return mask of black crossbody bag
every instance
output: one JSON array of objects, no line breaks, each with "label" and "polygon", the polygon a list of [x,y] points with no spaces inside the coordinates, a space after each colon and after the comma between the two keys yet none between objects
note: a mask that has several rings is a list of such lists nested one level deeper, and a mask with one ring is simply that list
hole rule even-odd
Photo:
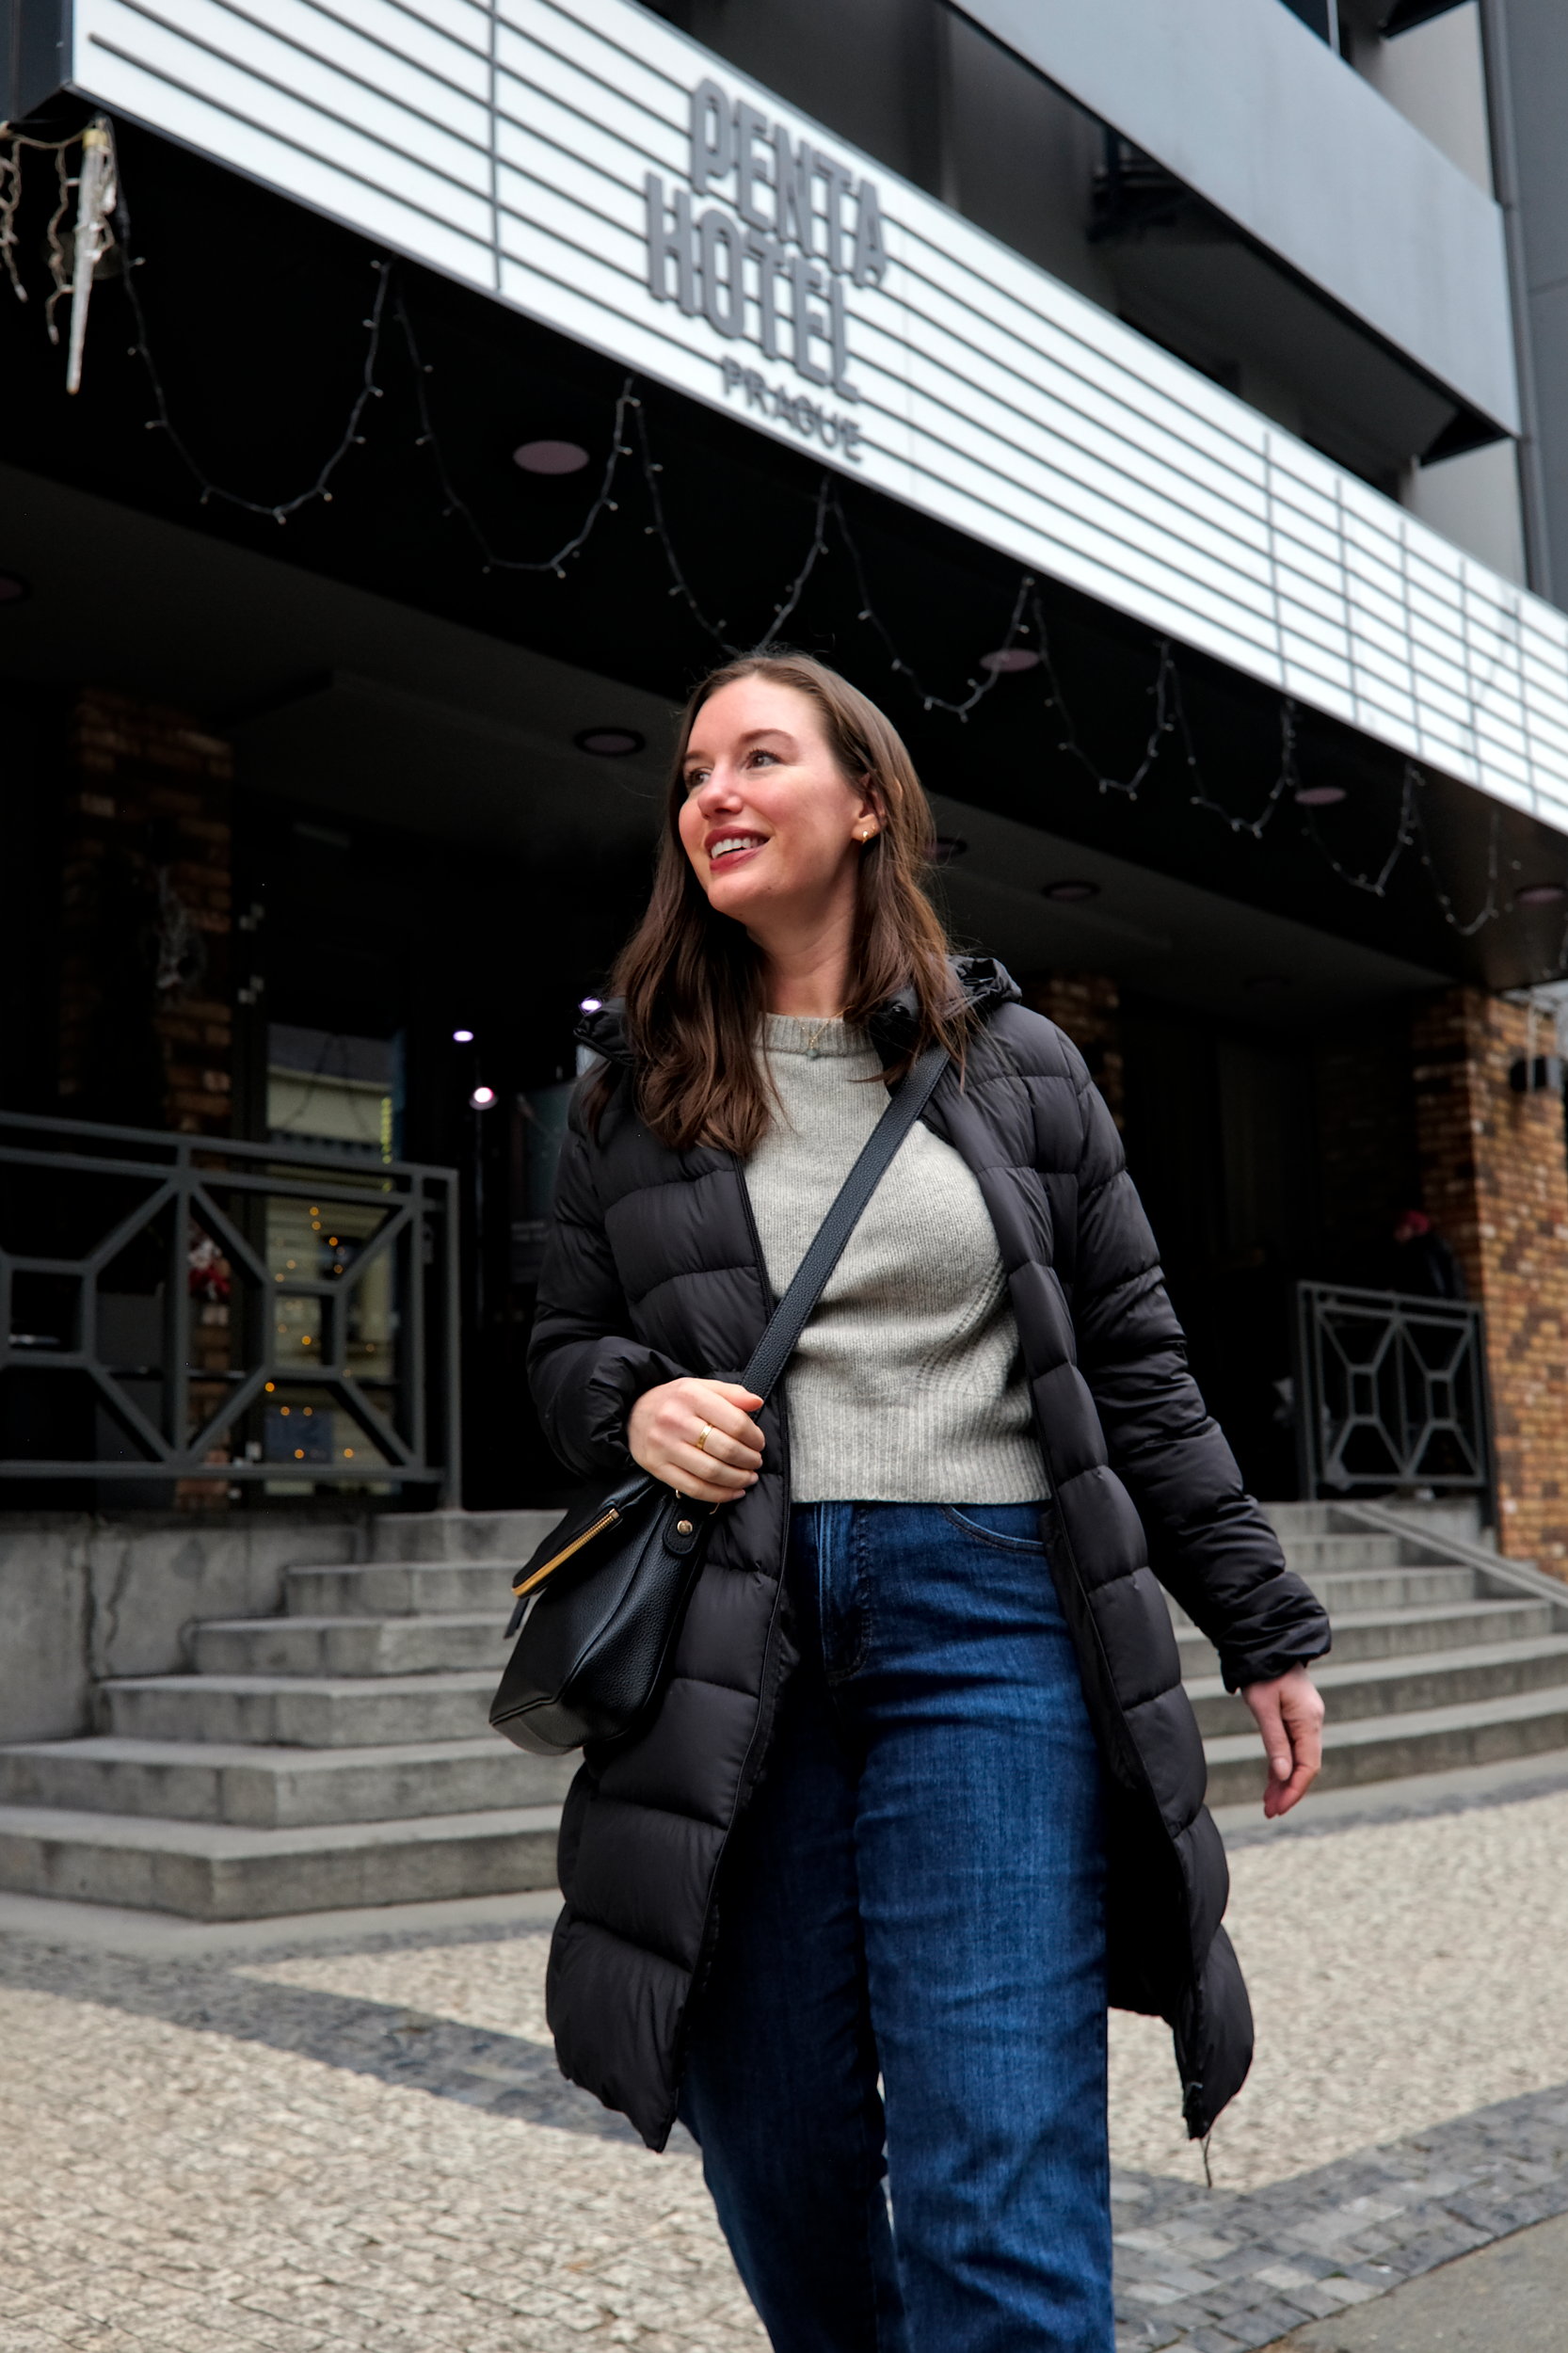
[{"label": "black crossbody bag", "polygon": [[[520,1748],[549,1756],[626,1737],[643,1722],[660,1694],[717,1509],[687,1500],[652,1475],[635,1468],[622,1482],[554,1528],[516,1580],[517,1608],[505,1632],[518,1638],[490,1709],[490,1725]],[[946,1050],[936,1045],[922,1052],[896,1090],[831,1207],[739,1380],[765,1401],[778,1381],[866,1205],[904,1140],[930,1099],[947,1064]]]}]

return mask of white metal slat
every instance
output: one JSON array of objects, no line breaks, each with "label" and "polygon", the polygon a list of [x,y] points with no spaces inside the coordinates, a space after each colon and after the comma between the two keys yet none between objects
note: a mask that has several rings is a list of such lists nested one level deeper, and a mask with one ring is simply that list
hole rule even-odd
[{"label": "white metal slat", "polygon": [[979,230],[868,163],[866,168],[890,184],[883,199],[885,216],[904,232],[895,255],[916,308],[923,312],[936,300],[961,301],[969,312],[980,341],[1000,330],[1042,347],[1073,348],[1086,379],[1106,394],[1157,413],[1172,429],[1225,464],[1238,465],[1237,452],[1247,451],[1260,469],[1269,430],[1262,418],[1103,311]]},{"label": "white metal slat", "polygon": [[978,393],[971,398],[968,446],[962,437],[964,418],[958,404],[960,389],[949,376],[939,397],[926,390],[930,372],[918,360],[910,366],[910,418],[922,441],[925,462],[970,470],[980,466],[992,476],[989,495],[1006,504],[1034,487],[1070,505],[1076,496],[1086,515],[1130,537],[1149,530],[1190,550],[1196,573],[1219,586],[1218,573],[1229,573],[1231,593],[1260,595],[1267,585],[1268,563],[1260,531],[1253,546],[1194,519],[1191,508],[1174,501],[1152,469],[1141,486],[1126,466],[1110,465],[1092,453],[1078,435],[1070,439],[1043,424],[1035,434],[1033,450],[1000,440],[988,430],[990,405]]},{"label": "white metal slat", "polygon": [[242,12],[222,0],[120,0],[120,16],[140,20],[148,33],[148,57],[171,56],[170,40],[188,53],[187,73],[200,57],[230,74],[253,78],[259,118],[270,99],[309,107],[319,119],[319,134],[329,155],[334,135],[375,141],[389,156],[419,165],[460,191],[484,185],[488,127],[469,100],[444,84],[360,41],[356,52],[360,65],[374,64],[419,92],[419,107],[377,90],[358,73],[344,71],[308,44],[318,34],[346,44],[333,20],[296,0],[279,0],[276,31],[248,8]]},{"label": "white metal slat", "polygon": [[333,17],[349,31],[355,31],[443,80],[483,104],[486,100],[488,72],[489,21],[488,11],[470,6],[467,0],[434,0],[429,8],[416,8],[412,0],[305,0],[319,14]]},{"label": "white metal slat", "polygon": [[[1560,748],[1568,740],[1568,619],[1487,573],[1410,517],[967,223],[866,162],[881,189],[892,264],[885,288],[856,289],[851,302],[852,380],[862,384],[860,477],[985,540],[1324,708],[1352,707],[1385,742],[1451,745],[1469,728],[1476,773],[1517,790],[1516,762],[1542,761],[1541,791],[1564,808]],[[611,0],[500,0],[495,14],[460,0],[79,0],[78,79],[94,93],[468,282],[498,282],[504,298],[723,408],[717,361],[729,352],[790,381],[787,369],[647,298],[641,181],[646,168],[684,184],[688,92],[703,71],[744,89],[742,79],[656,19]],[[491,40],[500,58],[501,213],[489,207],[488,90]],[[803,447],[785,423],[751,417],[772,438]],[[846,143],[797,125],[859,168]],[[751,91],[765,114],[791,117],[767,92]]]},{"label": "white metal slat", "polygon": [[905,338],[911,350],[929,349],[937,334],[951,337],[955,348],[973,350],[981,362],[989,344],[993,364],[1008,371],[1021,404],[1058,405],[1069,418],[1080,417],[1133,446],[1154,440],[1173,472],[1190,472],[1194,485],[1257,517],[1263,509],[1263,469],[1255,452],[1204,423],[1188,405],[1165,397],[1113,359],[1085,344],[1070,326],[1015,302],[986,319],[978,307],[985,289],[961,280],[951,289],[929,283],[920,288],[920,299],[904,295]]},{"label": "white metal slat", "polygon": [[[499,66],[496,72],[497,135],[517,157],[532,152],[548,176],[564,165],[569,167],[574,184],[584,190],[595,181],[601,184],[596,201],[624,204],[642,216],[644,173],[653,168],[670,184],[680,184],[684,168],[684,142],[672,130],[656,136],[658,125],[649,128],[647,143],[639,149],[615,129],[584,120],[563,95],[538,89],[517,76],[508,67]],[[543,185],[554,185],[552,178],[545,176]]]},{"label": "white metal slat", "polygon": [[1277,608],[1277,624],[1282,637],[1290,636],[1318,649],[1321,655],[1344,666],[1348,677],[1352,665],[1351,637],[1340,615],[1320,615],[1304,604],[1282,598]]},{"label": "white metal slat", "polygon": [[[1264,501],[1253,486],[1233,476],[1220,488],[1216,467],[1177,446],[1171,436],[1102,402],[1098,415],[1081,394],[1077,401],[1048,398],[1053,363],[1042,358],[1037,363],[1032,413],[1024,405],[1032,390],[1020,374],[981,356],[968,361],[947,332],[924,316],[905,364],[910,384],[938,399],[952,422],[989,430],[1000,448],[996,469],[1005,483],[1012,464],[1055,448],[1105,495],[1139,505],[1154,495],[1176,527],[1192,529],[1195,542],[1222,560],[1230,556],[1259,584],[1266,577]],[[1201,485],[1192,477],[1201,466],[1209,479]]]},{"label": "white metal slat", "polygon": [[1285,624],[1280,630],[1281,680],[1287,691],[1309,701],[1313,698],[1304,682],[1311,681],[1314,687],[1330,687],[1344,699],[1353,695],[1353,676],[1350,663],[1342,651],[1318,642]]},{"label": "white metal slat", "polygon": [[[490,29],[490,11],[484,0],[395,0],[399,13],[419,22],[442,38],[470,48],[483,57],[488,52]],[[344,0],[344,5],[352,9],[356,0]]]},{"label": "white metal slat", "polygon": [[[235,120],[271,132],[302,156],[317,158],[352,174],[366,189],[392,196],[461,233],[488,239],[490,209],[482,196],[425,164],[389,138],[373,136],[334,116],[324,104],[301,97],[243,58],[225,56],[123,5],[123,0],[96,0],[86,37],[90,48],[137,63],[168,88],[172,102],[182,95],[203,99]],[[384,128],[411,121],[405,109],[378,109]],[[243,51],[260,40],[251,27],[241,27]],[[296,53],[288,53],[296,82],[305,62]],[[135,51],[126,48],[127,29],[136,33]],[[203,0],[190,0],[195,13]],[[486,175],[475,168],[476,184]]]},{"label": "white metal slat", "polygon": [[497,27],[496,64],[517,91],[546,100],[571,119],[583,136],[596,130],[620,144],[633,159],[632,184],[640,184],[644,158],[683,176],[689,152],[685,120],[673,117],[664,84],[639,73],[629,61],[614,81],[601,80],[590,71],[520,36],[502,24]]},{"label": "white metal slat", "polygon": [[[440,43],[427,29],[412,24],[384,0],[358,0],[353,19],[314,0],[220,0],[223,10],[293,45],[303,55],[341,71],[365,90],[392,100],[454,132],[482,151],[488,145],[488,63],[451,40]],[[178,13],[183,24],[198,30],[189,0],[180,0]]]},{"label": "white metal slat", "polygon": [[683,124],[696,77],[691,71],[694,53],[732,84],[741,77],[639,8],[594,7],[592,17],[551,0],[493,0],[498,35],[518,38],[542,57],[556,59],[608,88],[628,88],[650,110]]},{"label": "white metal slat", "polygon": [[271,186],[287,187],[297,200],[464,282],[488,287],[494,280],[491,245],[446,227],[428,213],[311,153],[268,126],[251,121],[200,90],[188,90],[152,68],[118,56],[105,47],[95,54],[92,94],[99,102],[136,120],[152,122],[199,151],[222,157],[230,167]]},{"label": "white metal slat", "polygon": [[[990,503],[965,497],[943,480],[935,486],[925,475],[918,451],[904,469],[896,470],[870,451],[865,474],[883,488],[893,488],[909,503],[953,522],[978,539],[1121,609],[1126,609],[1129,580],[1124,550],[1089,530],[1076,516],[1067,517],[1063,531],[1038,532],[1022,526],[1015,515],[1001,517]],[[1139,577],[1140,593],[1147,600],[1142,616],[1157,631],[1178,637],[1234,664],[1244,651],[1248,671],[1274,680],[1277,666],[1257,634],[1243,636],[1235,626],[1236,605],[1213,598],[1187,572],[1169,573],[1163,565],[1145,564]],[[1250,610],[1244,616],[1249,632],[1260,632],[1259,616]]]},{"label": "white metal slat", "polygon": [[1053,538],[1080,534],[1093,538],[1100,560],[1128,586],[1163,579],[1168,593],[1207,594],[1210,610],[1235,635],[1266,646],[1271,626],[1260,599],[1240,594],[1234,571],[1208,562],[1185,540],[1122,504],[1112,504],[1070,476],[1028,480],[1021,473],[1010,483],[950,446],[934,455],[931,435],[920,432],[919,401],[914,406],[916,435],[909,462],[914,471],[937,481],[968,494],[975,510],[988,516],[982,535],[994,545],[1015,521],[1022,530],[1047,529]]},{"label": "white metal slat", "polygon": [[1297,562],[1294,550],[1281,549],[1276,555],[1274,569],[1274,597],[1280,612],[1296,611],[1311,613],[1320,623],[1331,625],[1343,635],[1347,629],[1347,614],[1342,581],[1336,577],[1324,578],[1325,567],[1304,571]]}]

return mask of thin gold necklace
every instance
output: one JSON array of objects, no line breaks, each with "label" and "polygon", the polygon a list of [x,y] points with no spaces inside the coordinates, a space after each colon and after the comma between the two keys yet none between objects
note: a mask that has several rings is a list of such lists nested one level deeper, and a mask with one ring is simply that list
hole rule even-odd
[{"label": "thin gold necklace", "polygon": [[826,1029],[835,1022],[842,1018],[842,1010],[823,1020],[808,1039],[803,1050],[805,1059],[813,1060],[820,1058],[819,1043]]}]

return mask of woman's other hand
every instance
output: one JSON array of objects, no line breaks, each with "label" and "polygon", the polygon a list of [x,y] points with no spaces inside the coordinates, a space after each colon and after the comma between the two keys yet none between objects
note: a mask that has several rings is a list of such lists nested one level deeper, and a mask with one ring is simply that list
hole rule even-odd
[{"label": "woman's other hand", "polygon": [[1268,1760],[1268,1776],[1263,1803],[1265,1817],[1274,1819],[1290,1810],[1304,1795],[1321,1768],[1324,1702],[1304,1666],[1297,1666],[1281,1677],[1245,1687],[1240,1693],[1258,1725]]},{"label": "woman's other hand", "polygon": [[646,1390],[633,1405],[627,1425],[627,1447],[638,1465],[682,1494],[713,1504],[732,1500],[757,1481],[764,1441],[762,1433],[751,1417],[764,1402],[760,1396],[734,1384],[684,1377]]}]

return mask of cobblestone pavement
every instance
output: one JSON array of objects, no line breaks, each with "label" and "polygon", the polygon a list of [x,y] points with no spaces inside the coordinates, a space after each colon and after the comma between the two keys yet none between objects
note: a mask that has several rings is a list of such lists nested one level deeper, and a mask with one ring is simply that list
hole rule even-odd
[{"label": "cobblestone pavement", "polygon": [[[540,1931],[401,1934],[247,1958],[136,1958],[0,1938],[0,2137],[6,2182],[0,2279],[0,2353],[555,2353],[594,2345],[678,2353],[753,2353],[764,2345],[714,2228],[690,2143],[655,2162],[621,2124],[560,2081],[542,2025]],[[1259,2015],[1256,2075],[1213,2137],[1214,2189],[1178,2136],[1168,2038],[1142,2021],[1115,2021],[1112,2115],[1121,2337],[1124,2351],[1249,2349],[1568,2204],[1568,1793],[1493,1808],[1272,1840],[1236,1853],[1233,1922]]]},{"label": "cobblestone pavement", "polygon": [[[1525,1801],[1310,1834],[1310,1802],[1296,1818],[1302,1829],[1231,1852],[1233,1893],[1227,1922],[1246,1973],[1257,2027],[1253,2076],[1220,2121],[1209,2151],[1217,2185],[1247,2191],[1528,2092],[1568,2083],[1568,1790]],[[1169,2091],[1169,2041],[1159,2022],[1112,2016],[1112,2153],[1134,2169],[1202,2182],[1201,2153],[1186,2142]]]}]

